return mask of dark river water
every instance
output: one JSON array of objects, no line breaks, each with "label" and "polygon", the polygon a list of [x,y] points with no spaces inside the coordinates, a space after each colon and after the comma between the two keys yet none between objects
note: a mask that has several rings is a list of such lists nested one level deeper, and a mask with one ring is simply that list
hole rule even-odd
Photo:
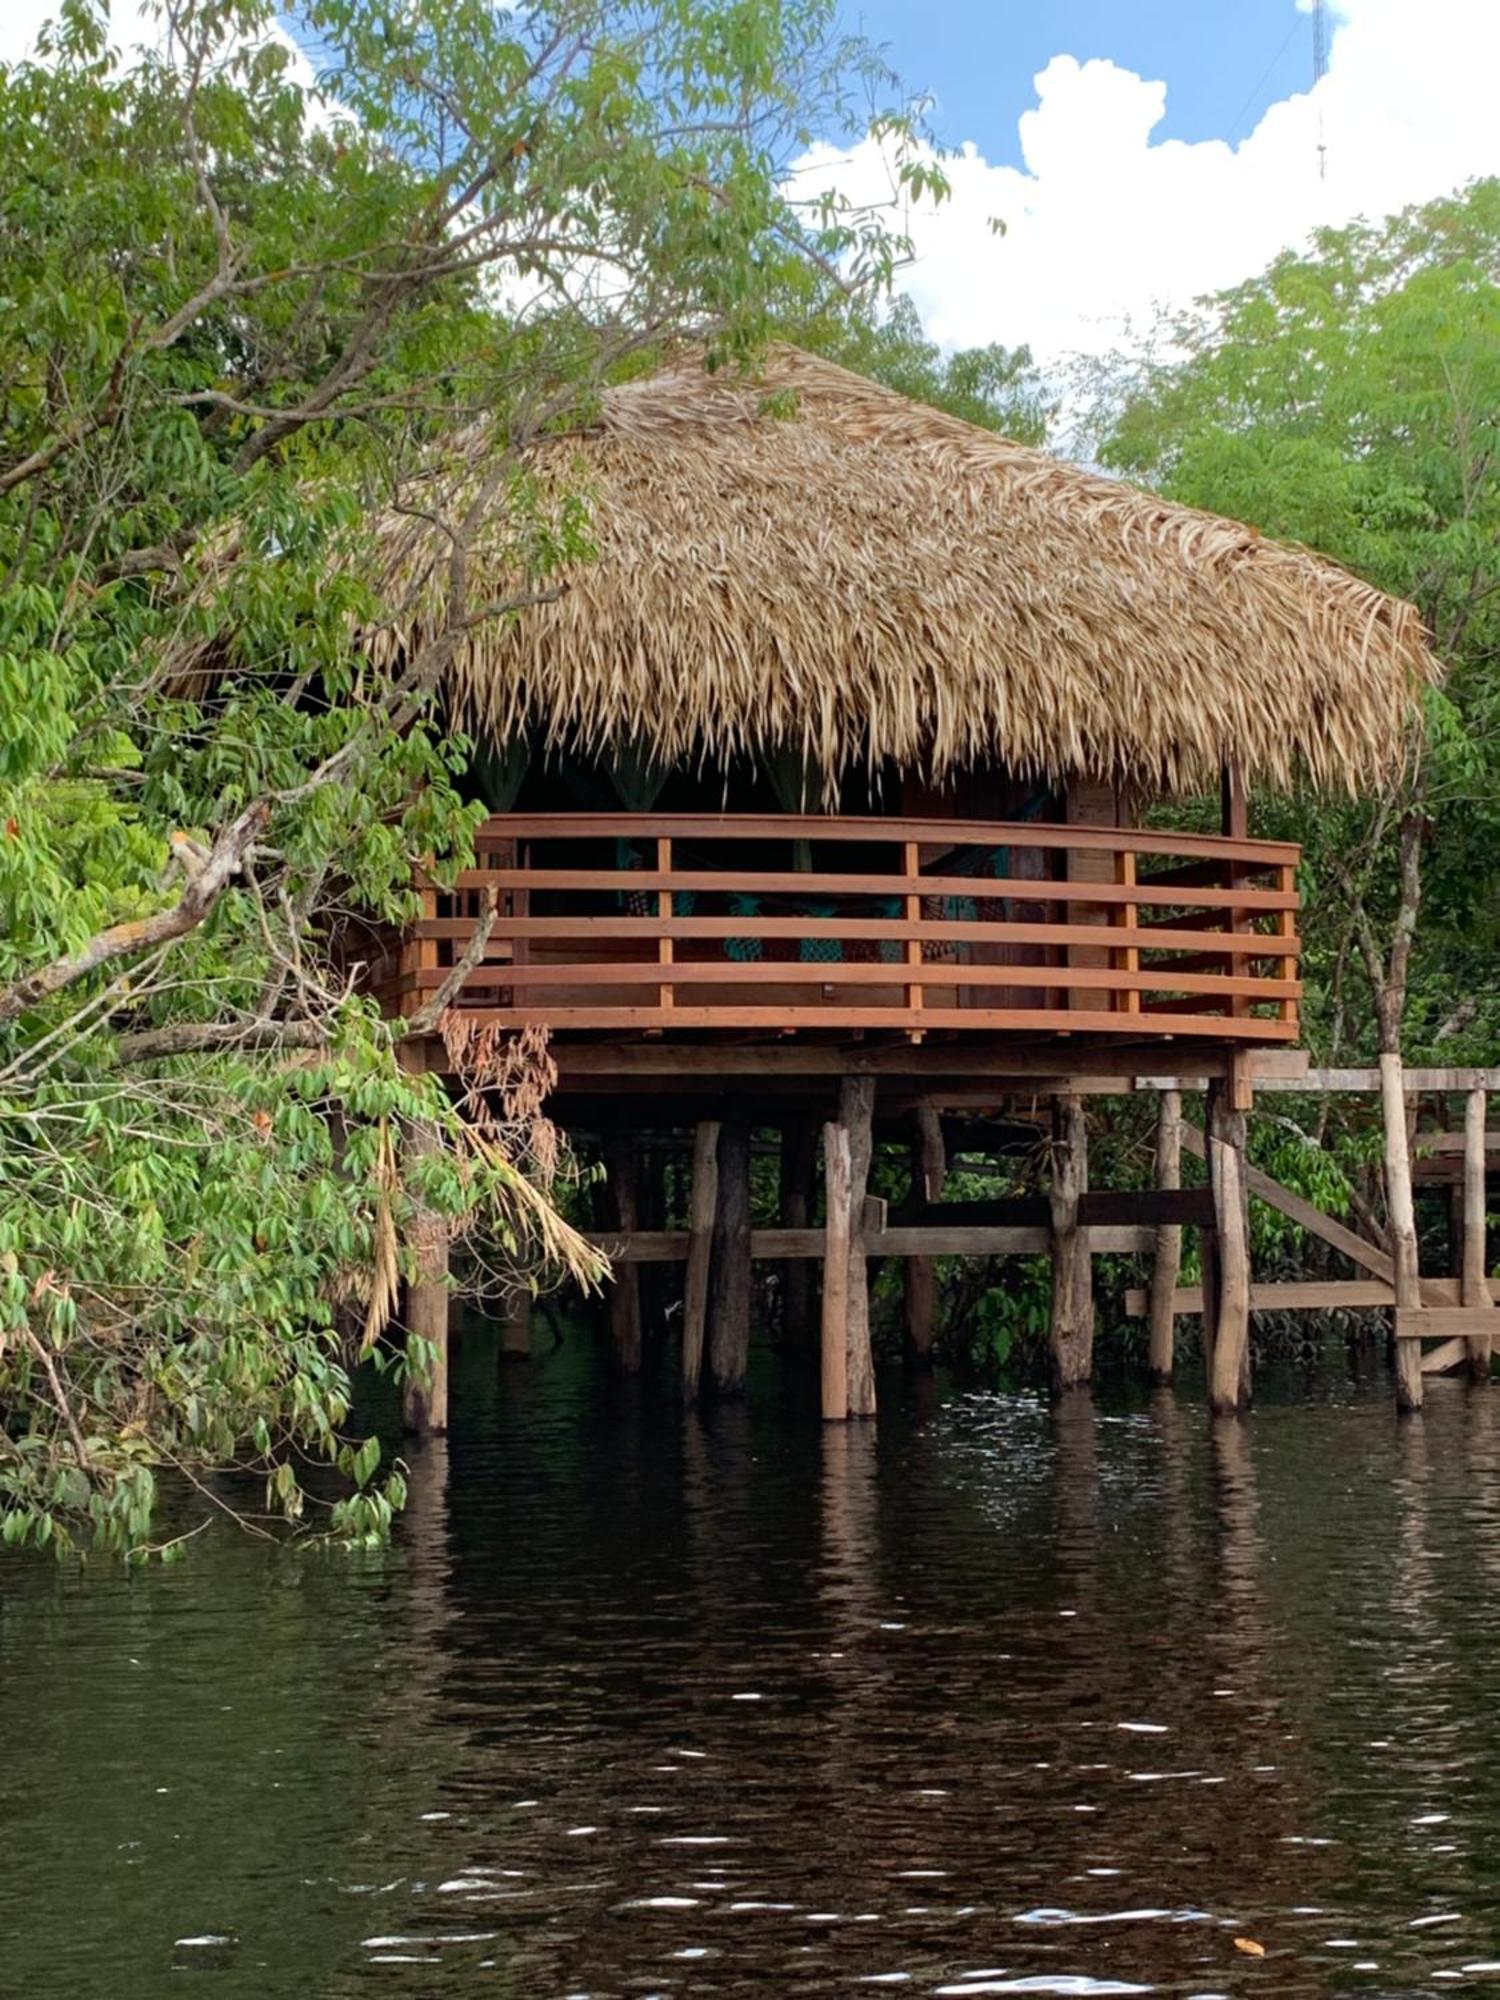
[{"label": "dark river water", "polygon": [[762,1372],[747,1406],[685,1417],[664,1396],[609,1386],[578,1347],[501,1370],[482,1337],[462,1352],[454,1436],[416,1455],[413,1502],[391,1552],[360,1558],[272,1550],[216,1527],[171,1571],[70,1575],[11,1558],[0,1574],[0,1993],[147,2000],[194,1978],[226,1996],[863,1994],[1500,1994],[1500,1770],[1494,1702],[1500,1634],[1500,1394],[1438,1383],[1423,1421],[1397,1427],[1384,1383],[1268,1392],[1250,1421],[1212,1434],[1195,1395],[1065,1406],[888,1380],[879,1430],[826,1430],[810,1418],[812,1384]]}]

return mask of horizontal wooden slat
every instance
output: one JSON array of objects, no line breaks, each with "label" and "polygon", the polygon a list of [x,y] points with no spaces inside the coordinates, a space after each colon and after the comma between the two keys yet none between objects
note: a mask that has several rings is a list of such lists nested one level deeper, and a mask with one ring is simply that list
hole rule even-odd
[{"label": "horizontal wooden slat", "polygon": [[[1272,999],[1301,992],[1300,982],[1219,975],[1176,975],[1169,966],[1130,973],[1103,967],[1071,966],[1047,967],[935,961],[907,964],[714,960],[673,960],[672,981],[675,986],[929,986],[1086,990],[1189,993],[1213,997],[1245,996]],[[618,962],[504,962],[476,967],[465,980],[465,992],[497,987],[620,986],[653,985],[660,972],[656,959]],[[426,968],[411,976],[416,990],[441,987],[450,969]]]},{"label": "horizontal wooden slat", "polygon": [[920,1028],[983,1031],[1142,1035],[1145,1022],[1154,1033],[1203,1036],[1210,1021],[1215,1040],[1295,1041],[1297,1025],[1255,1017],[1211,1017],[1169,1013],[1120,1015],[1117,1019],[1102,1010],[1087,1012],[1039,1008],[989,1009],[833,1007],[679,1006],[669,1009],[625,1006],[593,1007],[473,1008],[474,1017],[505,1027],[542,1026],[583,1029],[648,1027],[794,1029]]},{"label": "horizontal wooden slat", "polygon": [[501,891],[618,893],[662,890],[808,897],[825,894],[895,897],[914,892],[927,896],[1010,901],[1035,906],[1062,903],[1116,907],[1127,904],[1179,909],[1187,899],[1202,909],[1255,913],[1294,911],[1301,906],[1297,892],[1265,889],[1204,889],[1187,898],[1172,891],[1082,880],[1039,881],[1021,877],[909,876],[894,874],[815,874],[777,871],[631,870],[561,868],[462,870],[453,886],[461,890],[489,887]]},{"label": "horizontal wooden slat", "polygon": [[[756,914],[752,917],[719,916],[658,918],[623,915],[497,917],[491,931],[493,940],[570,940],[592,935],[645,941],[740,938],[749,934],[766,939],[823,938],[848,941],[907,941],[1019,945],[1100,945],[1099,926],[1000,919],[980,921]],[[1210,930],[1194,932],[1163,924],[1111,927],[1108,942],[1111,948],[1135,947],[1165,953],[1194,953],[1208,962],[1229,956],[1229,948],[1218,943],[1230,933]],[[1250,932],[1235,934],[1234,955],[1249,960],[1278,960],[1300,956],[1298,940]],[[414,923],[408,935],[461,941],[471,936],[475,921],[468,917],[436,917]],[[1194,969],[1185,959],[1180,969]]]},{"label": "horizontal wooden slat", "polygon": [[481,823],[475,835],[476,847],[525,839],[657,838],[736,841],[777,840],[904,844],[951,849],[984,846],[1124,852],[1240,860],[1268,866],[1297,866],[1301,851],[1294,843],[1231,839],[1214,835],[1145,828],[1101,828],[1073,824],[779,814],[672,815],[615,813],[497,815]]},{"label": "horizontal wooden slat", "polygon": [[[889,1228],[865,1232],[861,1242],[867,1254],[874,1257],[1036,1255],[1048,1253],[1051,1232],[1044,1227],[965,1225]],[[690,1239],[687,1231],[614,1233],[602,1230],[587,1238],[614,1263],[668,1263],[686,1260]],[[774,1260],[822,1258],[826,1244],[823,1229],[766,1228],[750,1231],[751,1258]],[[1139,1254],[1149,1246],[1151,1232],[1139,1229],[1109,1227],[1086,1230],[1092,1254]]]},{"label": "horizontal wooden slat", "polygon": [[1470,1336],[1493,1337],[1500,1328],[1500,1310],[1494,1306],[1472,1307],[1459,1306],[1425,1306],[1399,1309],[1396,1316],[1395,1334],[1397,1339],[1429,1339]]},{"label": "horizontal wooden slat", "polygon": [[[1372,1279],[1357,1280],[1303,1281],[1251,1283],[1249,1308],[1253,1311],[1344,1310],[1390,1308],[1394,1303],[1394,1287]],[[1173,1314],[1199,1314],[1203,1309],[1202,1287],[1180,1287],[1173,1294]],[[1456,1303],[1458,1286],[1455,1280],[1422,1280],[1423,1299]],[[1143,1317],[1148,1312],[1149,1293],[1144,1287],[1127,1289],[1124,1308],[1128,1316]]]}]

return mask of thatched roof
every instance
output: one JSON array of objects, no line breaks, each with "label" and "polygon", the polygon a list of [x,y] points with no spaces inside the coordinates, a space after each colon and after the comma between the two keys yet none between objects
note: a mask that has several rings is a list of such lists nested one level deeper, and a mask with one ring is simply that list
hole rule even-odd
[{"label": "thatched roof", "polygon": [[[1227,758],[1261,781],[1356,785],[1390,771],[1409,741],[1419,689],[1437,675],[1415,611],[1312,554],[1004,440],[796,350],[777,349],[756,383],[707,374],[696,359],[607,392],[597,428],[532,455],[543,487],[592,494],[596,556],[571,568],[558,601],[473,628],[452,664],[450,691],[461,721],[504,741],[520,727],[601,751],[623,743],[671,762],[790,747],[826,774],[867,758],[933,771],[990,759],[1058,777],[1075,771],[1175,790],[1214,781]],[[426,523],[405,515],[386,524],[382,547],[411,611],[385,644],[407,646],[435,617],[443,584],[442,546]],[[510,581],[478,554],[472,601],[502,595]]]}]

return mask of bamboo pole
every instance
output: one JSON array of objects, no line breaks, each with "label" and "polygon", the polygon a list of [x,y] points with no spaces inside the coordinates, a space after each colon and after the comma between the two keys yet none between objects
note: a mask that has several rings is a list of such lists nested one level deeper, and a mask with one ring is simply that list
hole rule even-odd
[{"label": "bamboo pole", "polygon": [[1207,1357],[1209,1404],[1215,1414],[1231,1414],[1246,1408],[1250,1397],[1249,1310],[1250,1270],[1245,1112],[1234,1107],[1230,1091],[1217,1084],[1210,1087],[1207,1117],[1207,1146],[1215,1215],[1215,1280],[1205,1320],[1213,1322]]},{"label": "bamboo pole", "polygon": [[[1403,1066],[1399,1052],[1386,1051],[1379,1057],[1387,1205],[1397,1313],[1420,1307],[1420,1276]],[[1420,1341],[1397,1338],[1395,1345],[1397,1407],[1404,1414],[1421,1410],[1423,1397]]]},{"label": "bamboo pole", "polygon": [[1051,1373],[1055,1392],[1086,1386],[1091,1376],[1094,1327],[1091,1256],[1086,1232],[1079,1225],[1079,1204],[1087,1185],[1087,1128],[1081,1097],[1066,1093],[1053,1099],[1052,1181],[1050,1190],[1052,1278],[1050,1317]]},{"label": "bamboo pole", "polygon": [[[1493,1305],[1487,1273],[1486,1093],[1480,1088],[1467,1093],[1465,1109],[1463,1182],[1461,1296],[1464,1307],[1484,1308]],[[1469,1376],[1476,1382],[1488,1382],[1490,1375],[1491,1338],[1486,1333],[1465,1337]]]},{"label": "bamboo pole", "polygon": [[821,1401],[824,1420],[842,1421],[848,1417],[848,1298],[852,1225],[851,1160],[848,1130],[841,1124],[833,1121],[824,1127],[826,1224],[821,1337]]},{"label": "bamboo pole", "polygon": [[721,1129],[718,1121],[703,1121],[696,1126],[690,1192],[689,1245],[684,1284],[684,1307],[681,1369],[683,1398],[690,1402],[698,1395],[702,1364],[718,1186],[718,1146]]},{"label": "bamboo pole", "polygon": [[[1181,1224],[1165,1224],[1156,1231],[1149,1300],[1148,1368],[1150,1380],[1159,1386],[1171,1382],[1174,1364],[1174,1296],[1181,1269],[1183,1236]],[[1167,1089],[1160,1092],[1156,1144],[1156,1186],[1166,1191],[1181,1187],[1182,1101],[1179,1090]]]},{"label": "bamboo pole", "polygon": [[[449,1236],[447,1220],[417,1200],[408,1230],[408,1250],[415,1271],[407,1286],[404,1316],[408,1337],[426,1342],[434,1353],[430,1368],[407,1375],[402,1402],[405,1428],[419,1435],[441,1434],[447,1430],[449,1398]],[[409,1155],[419,1157],[435,1152],[440,1144],[436,1129],[424,1119],[411,1126],[407,1141]]]},{"label": "bamboo pole", "polygon": [[743,1394],[748,1363],[752,1285],[750,1177],[750,1136],[747,1121],[739,1115],[726,1118],[721,1125],[717,1149],[717,1191],[708,1321],[710,1370],[716,1390],[725,1395]]},{"label": "bamboo pole", "polygon": [[863,1240],[863,1212],[872,1155],[872,1129],[876,1079],[871,1077],[845,1078],[840,1087],[840,1122],[848,1133],[850,1157],[851,1237],[848,1259],[847,1352],[848,1414],[862,1417],[875,1415],[876,1398],[870,1330],[867,1261]]}]

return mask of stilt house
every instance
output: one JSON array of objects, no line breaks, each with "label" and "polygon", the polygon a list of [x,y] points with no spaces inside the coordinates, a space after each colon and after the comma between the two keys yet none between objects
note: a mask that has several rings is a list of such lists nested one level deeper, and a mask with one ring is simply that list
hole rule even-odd
[{"label": "stilt house", "polygon": [[[684,1378],[695,1388],[705,1346],[721,1387],[743,1379],[750,1255],[824,1259],[824,1411],[834,1416],[871,1408],[863,1251],[911,1258],[909,1308],[920,1319],[932,1255],[1006,1245],[1054,1252],[1054,1362],[1062,1385],[1088,1376],[1090,1252],[1169,1221],[1168,1204],[1113,1227],[1087,1189],[1081,1096],[1162,1076],[1213,1085],[1220,1401],[1240,1395],[1243,1110],[1256,1076],[1298,1061],[1298,848],[1248,835],[1248,798],[1257,787],[1360,787],[1387,778],[1409,746],[1421,690],[1436,672],[1415,612],[1318,557],[986,433],[795,350],[777,350],[755,383],[710,374],[695,360],[607,392],[595,429],[533,454],[537,481],[591,494],[596,552],[562,578],[556,600],[466,634],[446,684],[453,722],[478,740],[473,779],[489,807],[473,871],[439,892],[379,975],[390,1008],[406,1012],[449,979],[483,921],[488,940],[452,1002],[501,1026],[550,1029],[562,1125],[615,1138],[617,1327],[624,1366],[639,1355],[636,1261],[688,1261]],[[944,1217],[939,1119],[946,1110],[997,1105],[1020,1092],[1057,1100],[1053,1179],[1039,1223]],[[907,1120],[922,1154],[930,1204],[899,1230],[863,1201],[872,1119]],[[631,1157],[651,1134],[696,1132],[699,1187],[689,1228],[638,1214]],[[426,523],[394,522],[386,546],[411,612],[383,643],[405,649],[439,616],[444,564]],[[750,1232],[747,1129],[786,1133],[782,1227]],[[826,1223],[813,1227],[812,1146],[826,1122]],[[1198,818],[1162,808],[1208,792],[1223,802],[1212,831]]]}]

